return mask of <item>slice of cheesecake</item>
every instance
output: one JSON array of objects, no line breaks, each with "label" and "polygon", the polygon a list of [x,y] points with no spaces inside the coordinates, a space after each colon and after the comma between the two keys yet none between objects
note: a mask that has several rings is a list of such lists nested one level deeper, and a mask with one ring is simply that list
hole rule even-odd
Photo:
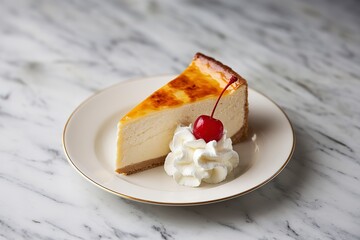
[{"label": "slice of cheesecake", "polygon": [[214,118],[221,120],[228,134],[232,139],[234,145],[247,137],[248,102],[247,97],[247,81],[240,76],[230,68],[210,57],[197,53],[193,60],[183,73],[153,93],[129,112],[119,121],[118,126],[117,152],[116,169],[117,173],[130,174],[161,165],[164,163],[165,156],[169,153],[169,145],[178,124],[187,125],[194,122],[198,116],[211,113],[214,104],[222,90],[233,75],[239,80],[230,86],[224,94],[215,113]]}]

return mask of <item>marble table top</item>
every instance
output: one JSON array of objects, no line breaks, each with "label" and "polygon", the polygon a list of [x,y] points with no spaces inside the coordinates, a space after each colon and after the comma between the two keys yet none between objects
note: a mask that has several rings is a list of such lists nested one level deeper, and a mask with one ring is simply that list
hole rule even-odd
[{"label": "marble table top", "polygon": [[[130,0],[80,1],[5,0],[0,3],[0,159],[0,239],[266,239],[360,239],[360,34],[360,4],[354,0],[337,1],[283,0],[257,1],[218,0],[150,1]],[[94,92],[116,83],[142,77],[181,72],[197,51],[210,55],[231,66],[248,80],[249,86],[269,96],[285,110],[294,125],[297,138],[295,154],[286,169],[272,181],[260,189],[242,197],[216,204],[192,207],[165,207],[144,204],[126,200],[106,192],[89,183],[70,166],[62,150],[61,139],[64,124],[75,107]]]}]

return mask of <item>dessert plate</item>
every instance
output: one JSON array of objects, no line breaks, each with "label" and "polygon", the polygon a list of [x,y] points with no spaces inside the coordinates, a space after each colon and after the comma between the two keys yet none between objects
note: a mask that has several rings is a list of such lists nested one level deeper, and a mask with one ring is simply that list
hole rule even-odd
[{"label": "dessert plate", "polygon": [[63,145],[65,153],[70,163],[84,177],[97,186],[119,196],[141,202],[162,205],[196,205],[212,203],[230,199],[246,194],[264,185],[280,173],[289,161],[293,153],[295,145],[295,140],[293,128],[285,113],[271,100],[253,89],[249,89],[248,95],[249,99],[249,120],[250,134],[248,140],[233,147],[239,153],[240,165],[228,176],[226,180],[218,184],[203,184],[197,188],[191,188],[177,185],[175,181],[166,174],[162,166],[128,176],[120,175],[114,172],[116,153],[117,121],[139,102],[173,78],[175,76],[163,76],[139,79],[116,84],[93,95],[76,108],[67,121],[63,133]]}]

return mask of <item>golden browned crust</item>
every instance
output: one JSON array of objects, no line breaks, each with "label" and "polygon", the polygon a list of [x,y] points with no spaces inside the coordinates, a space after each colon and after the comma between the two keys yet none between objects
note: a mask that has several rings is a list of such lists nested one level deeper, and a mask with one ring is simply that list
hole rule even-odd
[{"label": "golden browned crust", "polygon": [[126,166],[127,167],[120,168],[115,171],[118,173],[128,175],[132,174],[149,169],[159,166],[160,166],[164,164],[165,158],[167,156],[161,156],[161,157],[144,161],[142,162]]},{"label": "golden browned crust", "polygon": [[247,86],[246,80],[243,78],[229,67],[216,60],[198,52],[188,67],[177,77],[153,93],[124,116],[120,121],[122,122],[126,122],[153,112],[168,108],[178,107],[182,105],[200,100],[206,98],[219,96],[223,88],[233,75],[239,79],[228,88],[227,93],[234,91],[241,86]]},{"label": "golden browned crust", "polygon": [[210,57],[198,52],[198,53],[195,54],[194,59],[196,61],[201,61],[202,64],[209,64],[211,69],[213,69],[218,72],[224,72],[227,80],[229,81],[232,75],[236,76],[238,79],[238,80],[235,84],[237,86],[245,84],[247,87],[247,81],[241,76],[237,73],[231,68],[230,67],[225,65],[219,61],[215,60],[214,58]]}]

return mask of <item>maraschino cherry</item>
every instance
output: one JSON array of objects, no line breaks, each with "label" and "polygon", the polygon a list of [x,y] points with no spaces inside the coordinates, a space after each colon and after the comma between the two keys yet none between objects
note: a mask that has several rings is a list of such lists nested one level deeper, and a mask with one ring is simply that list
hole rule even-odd
[{"label": "maraschino cherry", "polygon": [[220,120],[213,118],[214,113],[219,101],[223,94],[230,85],[237,81],[237,77],[233,75],[230,79],[230,80],[222,91],[216,102],[211,114],[211,116],[206,115],[202,115],[197,118],[194,123],[193,132],[194,135],[196,139],[204,139],[206,143],[207,143],[213,140],[218,141],[222,138],[224,128],[222,123]]}]

